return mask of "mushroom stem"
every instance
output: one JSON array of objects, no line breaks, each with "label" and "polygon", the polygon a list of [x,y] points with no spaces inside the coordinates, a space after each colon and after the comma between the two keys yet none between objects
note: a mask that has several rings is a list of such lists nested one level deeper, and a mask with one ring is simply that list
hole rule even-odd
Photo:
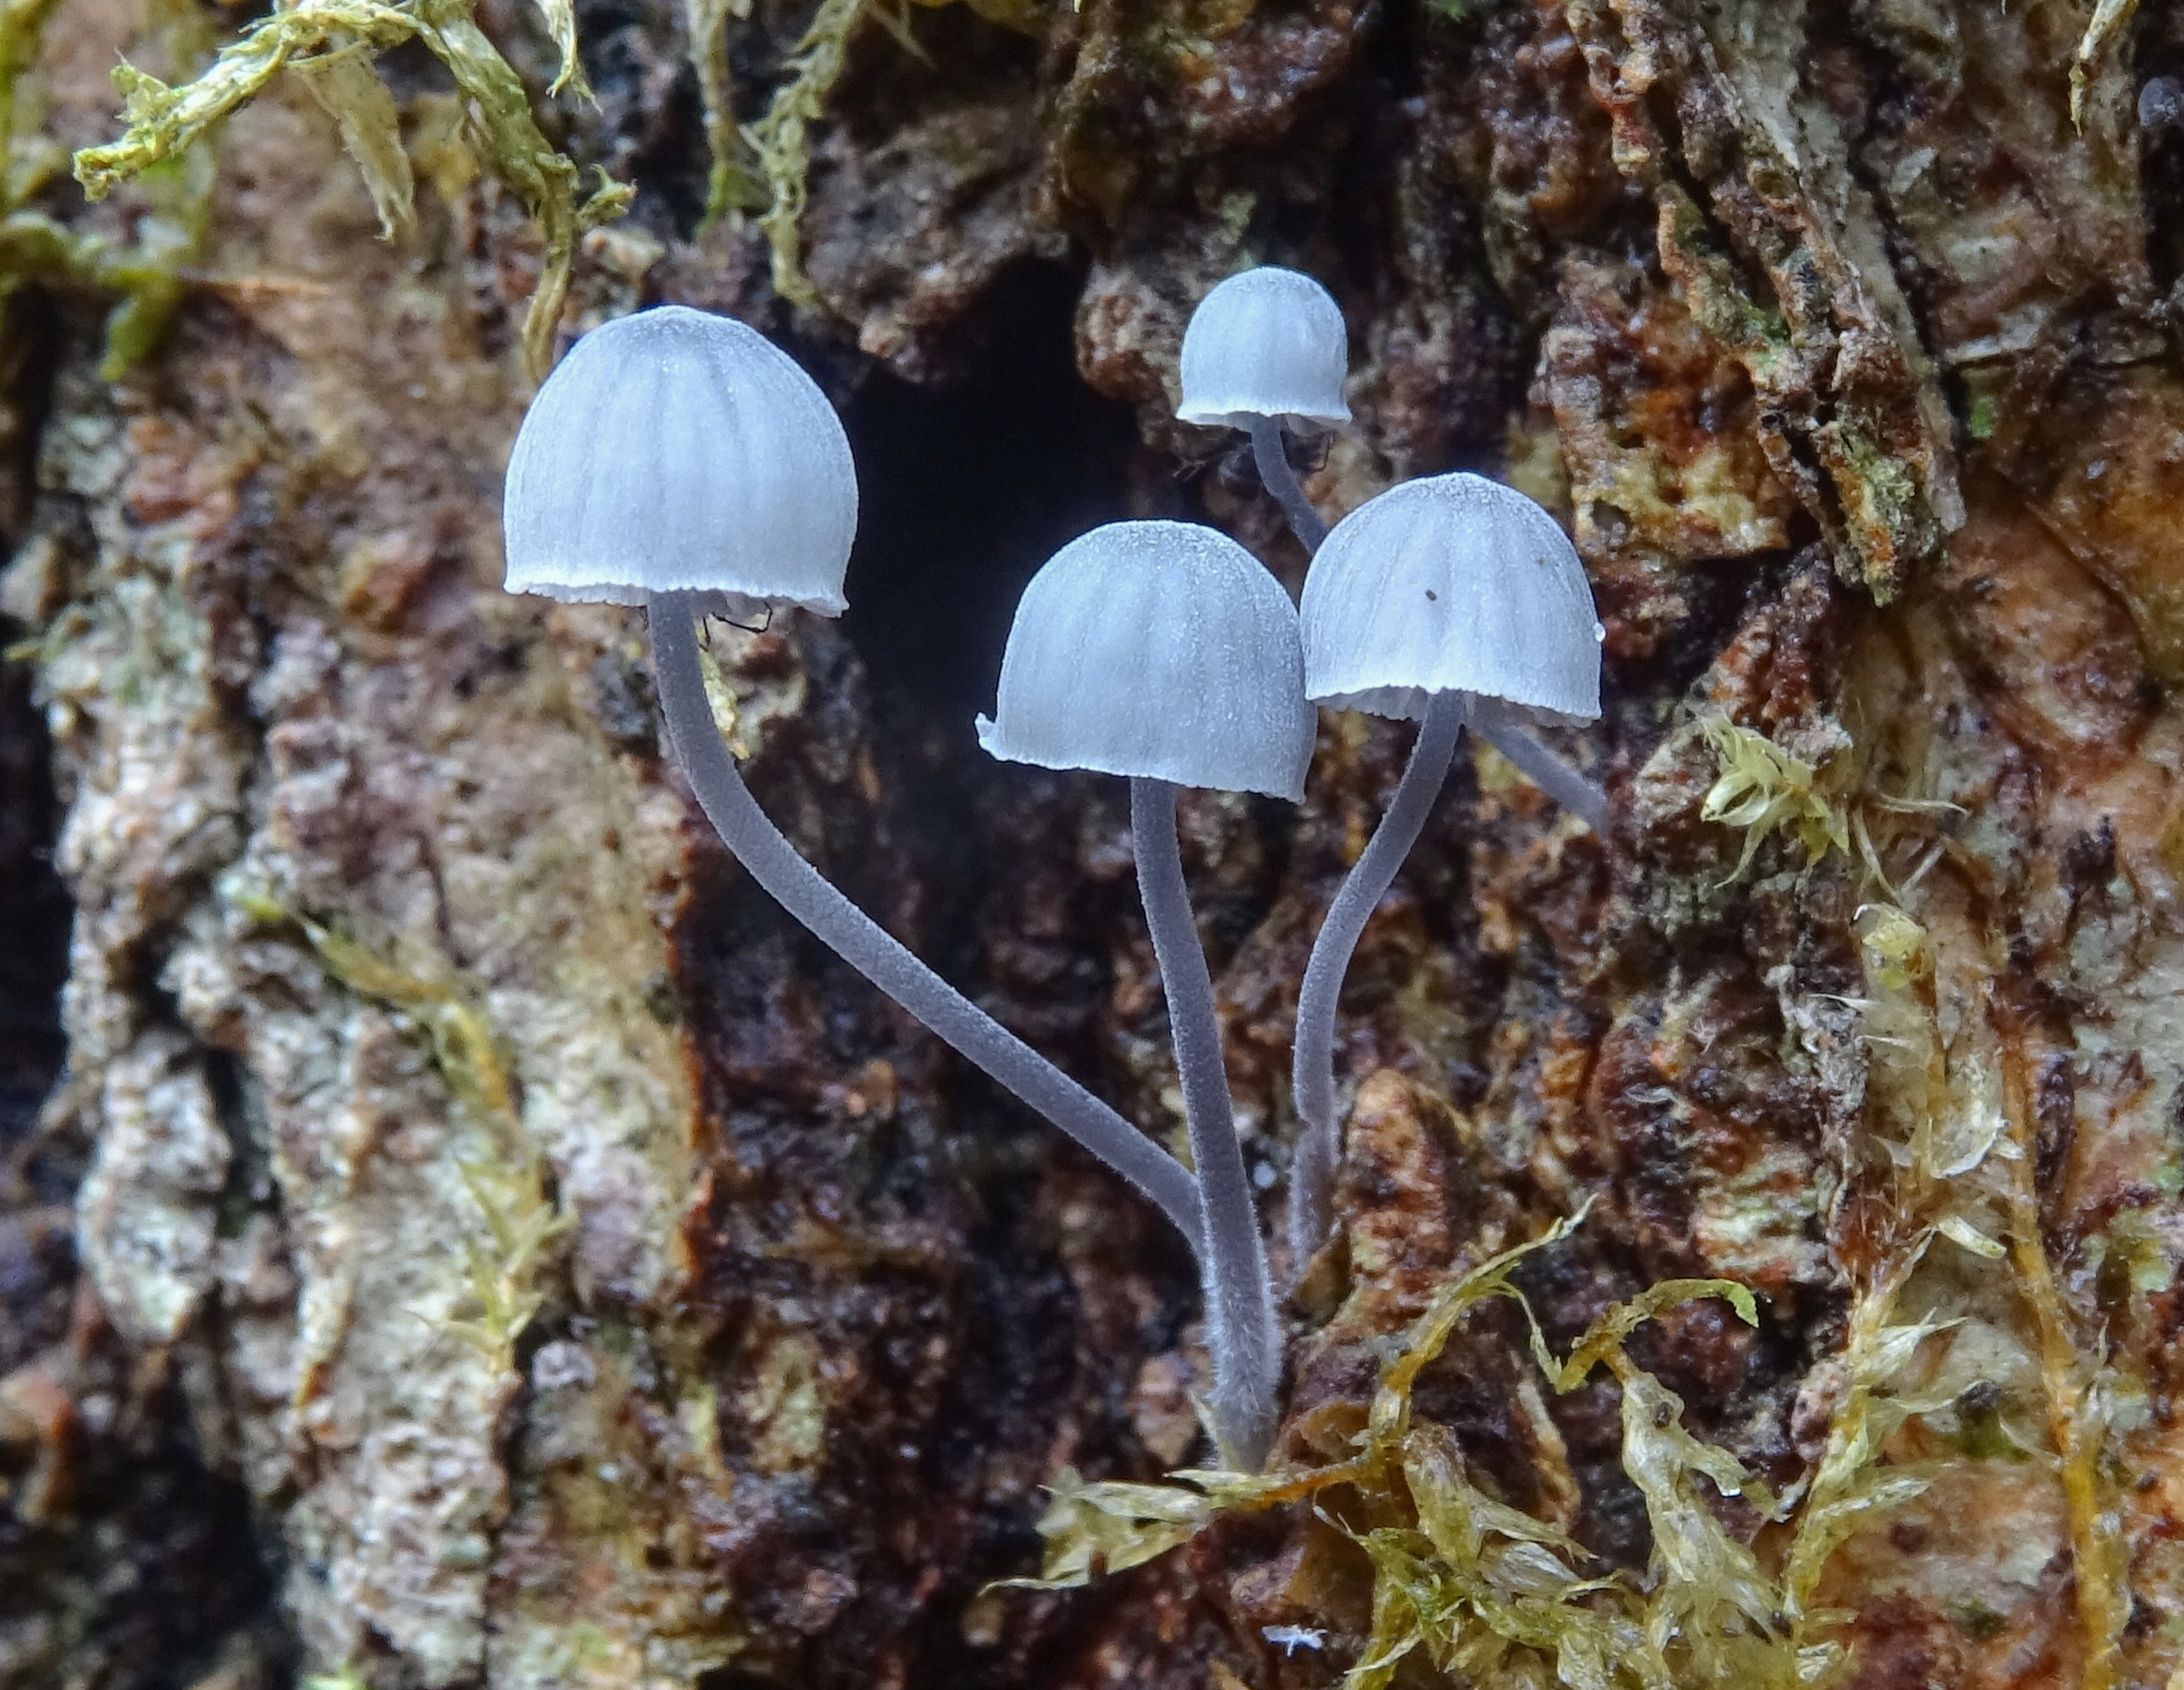
[{"label": "mushroom stem", "polygon": [[1210,974],[1187,894],[1177,834],[1175,786],[1163,780],[1136,776],[1130,782],[1132,841],[1143,904],[1165,992],[1186,1117],[1206,1222],[1206,1247],[1202,1260],[1214,1383],[1208,1405],[1225,1464],[1255,1472],[1264,1464],[1274,1434],[1282,1349],[1257,1211],[1235,1128]]},{"label": "mushroom stem", "polygon": [[724,844],[763,888],[807,928],[929,1030],[1135,1187],[1171,1220],[1202,1261],[1207,1257],[1197,1184],[1176,1159],[953,989],[818,874],[761,811],[717,732],[705,689],[691,595],[654,594],[648,611],[656,683],[671,742],[702,809]]},{"label": "mushroom stem", "polygon": [[1285,452],[1282,422],[1271,416],[1253,416],[1249,429],[1255,463],[1265,487],[1280,505],[1288,523],[1308,555],[1316,551],[1331,530],[1309,500]]},{"label": "mushroom stem", "polygon": [[1298,1275],[1325,1239],[1330,1222],[1331,1183],[1338,1148],[1334,1084],[1334,1041],[1341,984],[1362,932],[1418,838],[1445,779],[1467,719],[1466,695],[1442,691],[1432,695],[1409,759],[1382,819],[1332,901],[1312,948],[1300,987],[1293,1050],[1293,1096],[1300,1126],[1290,1176],[1289,1233],[1293,1276]]},{"label": "mushroom stem", "polygon": [[1579,817],[1595,834],[1606,835],[1609,802],[1604,789],[1568,764],[1562,757],[1536,739],[1508,713],[1488,700],[1473,700],[1471,715],[1475,732],[1553,800]]}]

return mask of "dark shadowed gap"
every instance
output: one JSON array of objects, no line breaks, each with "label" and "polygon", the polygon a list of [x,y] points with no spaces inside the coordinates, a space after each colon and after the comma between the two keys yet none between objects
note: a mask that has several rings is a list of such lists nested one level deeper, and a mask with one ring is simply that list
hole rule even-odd
[{"label": "dark shadowed gap", "polygon": [[[33,1368],[59,1382],[73,1403],[56,1506],[35,1506],[38,1441],[12,1434],[0,1447],[0,1683],[98,1683],[114,1690],[177,1690],[184,1685],[291,1681],[294,1647],[271,1609],[272,1577],[258,1549],[246,1490],[204,1460],[174,1367],[126,1351],[82,1298],[72,1222],[75,1190],[91,1147],[90,1123],[67,1120],[49,1132],[40,1120],[67,1058],[61,1013],[73,906],[53,858],[63,815],[32,661],[0,659],[0,1376]],[[38,440],[51,409],[52,380],[77,325],[36,289],[9,300],[7,333],[0,334],[0,563],[22,541],[36,511]],[[0,652],[41,632],[0,614]],[[66,518],[47,510],[46,535],[66,535]],[[110,1406],[99,1420],[82,1410],[101,1401]]]},{"label": "dark shadowed gap", "polygon": [[[63,1053],[58,995],[65,976],[70,906],[51,861],[57,817],[48,765],[49,746],[40,713],[32,701],[28,664],[0,664],[0,931],[7,939],[0,947],[0,1155],[28,1139],[42,1100],[59,1073]],[[0,617],[0,641],[13,641],[26,633],[19,625]]]},{"label": "dark shadowed gap", "polygon": [[[1141,447],[1131,410],[1094,395],[1076,371],[1074,322],[1081,271],[1030,263],[1009,274],[973,313],[978,342],[949,349],[956,381],[925,389],[875,371],[844,413],[859,470],[860,518],[843,628],[868,673],[878,751],[891,791],[892,840],[925,892],[916,944],[945,976],[1000,1012],[1094,1091],[1112,1095],[1092,1036],[1093,1006],[1102,1001],[1110,905],[1135,896],[1132,882],[1065,891],[1044,945],[1073,975],[1034,985],[990,967],[993,929],[1013,930],[1032,899],[1020,889],[1034,877],[1068,879],[1078,823],[1100,783],[994,762],[977,746],[972,718],[990,709],[1009,627],[1023,585],[1054,551],[1098,523],[1145,514],[1179,515],[1194,501],[1172,467]],[[1039,1500],[996,1480],[1042,1462],[1060,1415],[1079,1421],[1076,1460],[1096,1471],[1133,1459],[1122,1402],[1136,1358],[1109,1356],[1088,1375],[1079,1349],[1102,1317],[1081,1309],[1030,1199],[1040,1183],[1033,1164],[1077,1154],[969,1074],[956,1093],[950,1155],[984,1204],[953,1300],[964,1337],[952,1387],[905,1484],[928,1490],[927,1523],[946,1539],[947,1586],[907,1609],[916,1682],[977,1687],[1014,1683],[1066,1627],[1066,1609],[1009,1608],[1006,1647],[967,1641],[965,1608],[984,1580],[1035,1568]],[[1105,1222],[1141,1272],[1152,1259],[1178,1326],[1195,1302],[1187,1255],[1157,1222],[1127,1208]],[[1092,1189],[1122,1206],[1136,1200],[1100,1175]],[[1149,1348],[1174,1339],[1165,1329],[1135,1334]],[[732,1671],[707,1690],[745,1690]]]},{"label": "dark shadowed gap", "polygon": [[[59,1007],[72,909],[52,858],[60,818],[50,769],[51,747],[42,711],[33,696],[33,666],[0,656],[0,1183],[27,1177],[38,1190],[16,1193],[51,1203],[62,1193],[43,1188],[49,1179],[66,1176],[34,1168],[24,1159],[42,1102],[59,1074],[64,1054]],[[7,391],[0,416],[0,559],[19,542],[35,497],[35,442],[47,409],[58,337],[56,313],[42,295],[27,290],[9,304],[12,333],[0,355],[0,381]],[[38,632],[0,615],[0,653]]]},{"label": "dark shadowed gap", "polygon": [[[2156,289],[2170,296],[2171,336],[2176,336],[2176,290],[2184,272],[2184,116],[2178,116],[2178,102],[2184,99],[2184,12],[2166,7],[2141,19],[2132,34],[2133,88],[2139,100],[2139,133],[2149,263]],[[2148,84],[2160,85],[2149,94]]]},{"label": "dark shadowed gap", "polygon": [[1073,315],[1082,277],[1058,265],[1027,264],[1008,275],[977,314],[981,338],[963,378],[941,389],[922,389],[880,371],[848,406],[846,422],[858,464],[861,505],[858,539],[849,574],[845,629],[871,673],[884,735],[909,743],[937,731],[951,751],[974,745],[971,717],[989,708],[1009,623],[1023,584],[1049,555],[1089,527],[1127,515],[1130,462],[1138,449],[1131,411],[1092,394],[1075,368]]}]

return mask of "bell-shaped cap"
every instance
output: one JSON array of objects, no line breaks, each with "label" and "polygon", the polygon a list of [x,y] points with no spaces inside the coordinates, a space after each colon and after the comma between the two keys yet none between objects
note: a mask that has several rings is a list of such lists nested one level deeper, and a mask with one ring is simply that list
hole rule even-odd
[{"label": "bell-shaped cap", "polygon": [[1238,542],[1205,525],[1135,520],[1103,526],[1072,541],[1039,569],[1021,599],[1004,655],[994,719],[978,718],[979,742],[994,757],[1057,769],[1082,769],[1300,800],[1313,744],[1315,713],[1306,700],[1296,612],[1280,583]]},{"label": "bell-shaped cap", "polygon": [[1347,368],[1346,328],[1338,305],[1313,278],[1283,268],[1263,265],[1226,278],[1204,296],[1190,319],[1182,346],[1180,421],[1248,429],[1253,417],[1273,417],[1304,425],[1333,426],[1350,418],[1343,391]]},{"label": "bell-shaped cap", "polygon": [[743,322],[678,306],[664,306],[616,320],[583,336],[542,385],[519,428],[506,477],[503,505],[506,587],[566,600],[640,604],[666,591],[711,595],[712,607],[739,613],[760,605],[793,604],[832,617],[846,608],[842,586],[856,521],[857,496],[851,456],[840,420],[815,384],[790,358]]},{"label": "bell-shaped cap", "polygon": [[1335,526],[1310,564],[1300,606],[1308,696],[1320,703],[1395,717],[1423,717],[1429,694],[1454,690],[1521,707],[1552,719],[1588,720],[1600,715],[1601,627],[1581,564],[1560,526],[1536,502],[1508,488],[1473,474],[1455,473],[1403,483],[1365,502]]}]

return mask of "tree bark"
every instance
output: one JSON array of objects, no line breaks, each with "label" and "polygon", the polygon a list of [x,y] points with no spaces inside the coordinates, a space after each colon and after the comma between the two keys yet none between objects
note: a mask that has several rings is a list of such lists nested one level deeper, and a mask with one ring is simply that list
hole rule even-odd
[{"label": "tree bark", "polygon": [[[584,237],[562,331],[661,299],[736,313],[781,338],[843,406],[865,496],[848,616],[715,633],[716,709],[767,811],[861,907],[1128,1118],[1180,1146],[1181,1109],[1119,782],[989,764],[974,744],[1017,591],[1047,553],[1098,520],[1181,515],[1229,527],[1295,589],[1304,562],[1235,438],[1172,422],[1180,330],[1196,298],[1245,262],[1285,262],[1328,283],[1351,324],[1354,414],[1305,486],[1331,518],[1399,478],[1468,466],[1536,495],[1572,527],[1607,627],[1607,719],[1555,744],[1610,787],[1611,829],[1593,837],[1488,751],[1467,750],[1348,975],[1337,1052],[1348,1122],[1332,1243],[1297,1280],[1279,1469],[1349,1461],[1390,1358],[1463,1271],[1584,1214],[1516,1276],[1554,1357],[1609,1307],[1674,1279],[1733,1280],[1757,1295],[1756,1326],[1703,1298],[1644,1325],[1609,1374],[1557,1395],[1507,1304],[1467,1319],[1409,1400],[1483,1493],[1564,1529],[1638,1601],[1675,1579],[1622,1410],[1643,1400],[1785,1498],[1780,1513],[1696,1486],[1707,1520],[1803,1607],[1751,1625],[1833,1647],[1834,1683],[2172,1686],[2184,1671],[2184,1500],[2174,1266],[2184,1256],[2184,141],[2139,88],[2184,70],[2184,11],[2055,0],[1200,0],[870,9],[815,127],[800,253],[816,306],[778,295],[758,224],[701,226],[711,160],[681,17],[663,6],[575,9],[593,104],[550,97],[556,52],[528,9],[479,3],[558,147],[636,187],[630,215]],[[164,338],[128,371],[101,374],[102,290],[0,254],[6,282],[6,613],[23,646],[0,702],[0,1686],[1325,1686],[1382,1638],[1361,1535],[1419,1511],[1365,1487],[1222,1516],[1173,1552],[1069,1592],[991,1587],[1037,1571],[1048,1486],[1157,1478],[1206,1454],[1189,1399],[1205,1376],[1190,1254],[1144,1202],[901,1017],[770,905],[715,843],[663,755],[638,617],[500,592],[498,481],[527,393],[519,341],[541,247],[518,198],[482,172],[437,63],[406,47],[381,58],[416,180],[417,224],[392,240],[309,86],[280,78],[206,140],[208,208]],[[1312,932],[1399,777],[1408,730],[1326,714],[1305,804],[1187,794],[1184,857],[1212,959],[1246,1155],[1279,1238],[1291,1017]],[[177,79],[234,23],[120,0],[60,0],[17,121],[73,149],[117,132],[116,55]],[[808,18],[769,4],[725,27],[738,113],[759,112]],[[58,177],[27,208],[120,248],[162,213],[156,183],[89,206]],[[1426,1631],[1385,1683],[1464,1682]],[[1554,1681],[1513,1645],[1480,1681]]]}]

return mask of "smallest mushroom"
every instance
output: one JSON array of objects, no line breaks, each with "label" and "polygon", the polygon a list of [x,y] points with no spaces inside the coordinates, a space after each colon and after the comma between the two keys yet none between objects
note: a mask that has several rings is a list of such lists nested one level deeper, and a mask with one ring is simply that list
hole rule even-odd
[{"label": "smallest mushroom", "polygon": [[2150,134],[2164,128],[2184,127],[2184,84],[2174,77],[2158,76],[2148,80],[2141,87],[2137,102],[2137,118],[2141,130]]},{"label": "smallest mushroom", "polygon": [[1186,891],[1176,829],[1177,787],[1186,785],[1300,799],[1314,738],[1314,711],[1305,699],[1297,614],[1281,585],[1235,540],[1203,525],[1139,520],[1106,525],[1071,542],[1040,569],[1022,597],[1006,648],[994,719],[979,718],[980,743],[995,757],[1051,768],[1098,771],[1130,778],[1133,849],[1148,924],[1164,990],[1205,1224],[1201,1263],[1214,1381],[1208,1406],[1225,1462],[1254,1471],[1265,1462],[1274,1432],[1282,1350],[1254,1196],[1238,1145],[1210,976]]},{"label": "smallest mushroom", "polygon": [[1339,308],[1328,291],[1309,276],[1277,266],[1259,266],[1229,277],[1204,295],[1187,326],[1181,356],[1182,398],[1175,415],[1186,423],[1248,430],[1260,476],[1308,553],[1327,536],[1328,526],[1312,506],[1287,458],[1282,431],[1316,432],[1350,420],[1343,390],[1347,371],[1346,327]]},{"label": "smallest mushroom", "polygon": [[1336,525],[1309,567],[1300,605],[1307,696],[1325,706],[1420,721],[1418,738],[1386,813],[1328,909],[1300,987],[1293,1058],[1293,1089],[1301,1130],[1291,1173],[1289,1236],[1297,1272],[1325,1239],[1329,1186],[1336,1154],[1332,1048],[1341,981],[1364,927],[1420,833],[1467,724],[1596,832],[1606,827],[1607,795],[1522,728],[1524,718],[1575,723],[1599,716],[1602,628],[1580,562],[1562,529],[1533,500],[1480,476],[1457,473],[1404,483],[1368,500]]}]

